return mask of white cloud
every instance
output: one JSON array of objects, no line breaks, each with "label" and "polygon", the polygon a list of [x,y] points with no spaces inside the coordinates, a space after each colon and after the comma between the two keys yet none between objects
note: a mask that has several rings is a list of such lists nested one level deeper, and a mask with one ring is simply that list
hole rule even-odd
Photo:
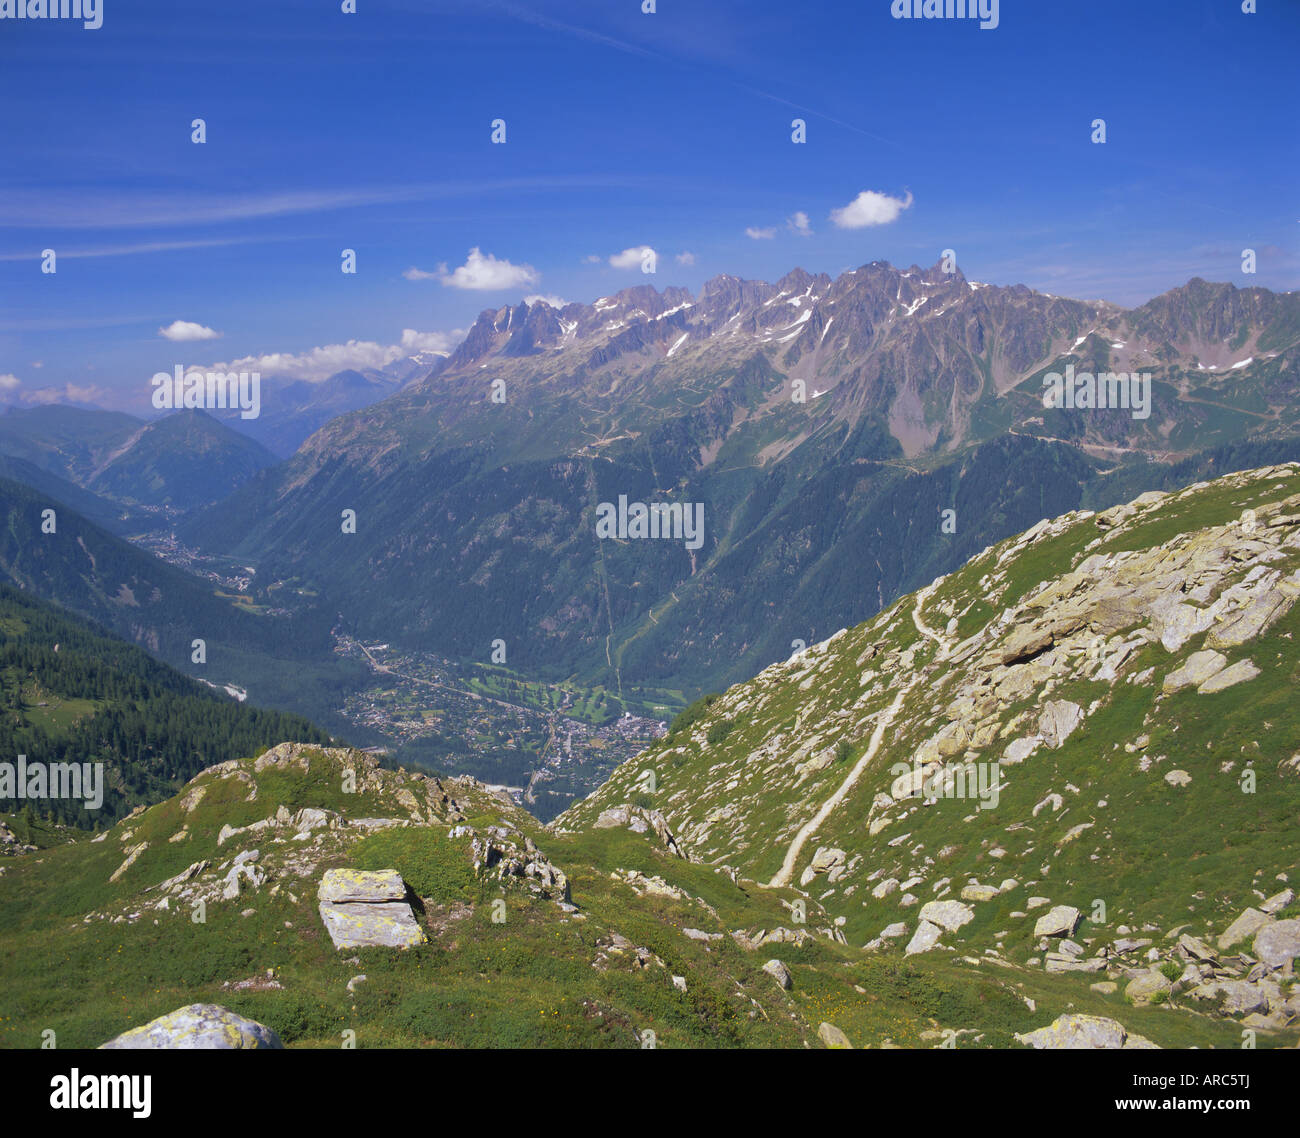
[{"label": "white cloud", "polygon": [[774,238],[776,232],[775,228],[767,228],[747,227],[745,231],[747,237],[756,240],[764,240]]},{"label": "white cloud", "polygon": [[678,264],[685,266],[693,266],[696,262],[696,255],[688,250],[677,254],[675,258]]},{"label": "white cloud", "polygon": [[68,382],[63,388],[48,387],[22,393],[21,400],[29,404],[42,405],[73,402],[78,403],[101,403],[108,399],[111,393],[107,389],[93,385],[79,385]]},{"label": "white cloud", "polygon": [[874,191],[863,191],[847,206],[831,210],[830,218],[837,227],[852,229],[889,224],[897,219],[901,212],[912,205],[913,197],[909,190],[905,200]]},{"label": "white cloud", "polygon": [[178,342],[203,341],[219,338],[221,334],[213,329],[194,322],[176,320],[171,325],[159,329],[158,334],[169,341]]},{"label": "white cloud", "polygon": [[524,298],[526,304],[531,305],[539,302],[543,302],[555,309],[561,309],[567,306],[568,301],[555,295],[532,294]]},{"label": "white cloud", "polygon": [[810,236],[813,232],[810,226],[810,221],[808,215],[802,211],[796,211],[791,217],[787,219],[787,227],[792,231],[801,236]]},{"label": "white cloud", "polygon": [[273,376],[317,382],[341,371],[350,369],[381,368],[407,353],[399,346],[387,346],[371,341],[351,340],[345,343],[315,347],[300,353],[268,353],[212,364],[210,369],[224,372],[235,371],[255,371],[264,376]]},{"label": "white cloud", "polygon": [[405,271],[401,275],[406,279],[412,281],[416,281],[432,279],[437,279],[439,275],[437,272],[429,272],[413,266]]},{"label": "white cloud", "polygon": [[639,246],[626,249],[609,257],[609,263],[613,268],[624,269],[640,268],[643,263],[648,260],[651,265],[657,264],[658,254],[651,246]]},{"label": "white cloud", "polygon": [[411,329],[403,329],[400,346],[405,353],[412,354],[419,352],[432,352],[440,354],[448,354],[466,335],[465,329],[457,329],[450,332],[421,332]]},{"label": "white cloud", "polygon": [[598,254],[589,254],[583,258],[583,264],[597,264],[602,261],[602,257]]},{"label": "white cloud", "polygon": [[0,374],[0,391],[12,391],[21,385],[22,381],[12,374]]},{"label": "white cloud", "polygon": [[448,274],[445,264],[438,267],[438,276],[444,286],[467,290],[502,290],[537,284],[539,277],[537,272],[531,265],[515,265],[506,260],[498,260],[491,254],[483,255],[477,246],[470,250],[466,263]]},{"label": "white cloud", "polygon": [[397,360],[419,352],[449,353],[464,337],[466,331],[459,329],[448,332],[422,332],[412,329],[403,329],[400,344],[385,345],[372,341],[349,340],[345,343],[320,346],[298,353],[266,353],[208,365],[204,370],[229,371],[256,371],[262,375],[309,382],[320,382],[341,371],[348,370],[379,369]]}]

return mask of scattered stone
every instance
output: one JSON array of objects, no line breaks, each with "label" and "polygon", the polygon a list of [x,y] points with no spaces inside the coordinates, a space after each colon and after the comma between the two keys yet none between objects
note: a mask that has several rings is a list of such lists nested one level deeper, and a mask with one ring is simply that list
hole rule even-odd
[{"label": "scattered stone", "polygon": [[1200,1001],[1217,1001],[1222,997],[1224,1011],[1229,1014],[1249,1014],[1253,1012],[1266,1013],[1269,1007],[1267,998],[1257,986],[1241,980],[1222,980],[1203,984],[1191,990],[1190,997]]},{"label": "scattered stone", "polygon": [[932,901],[922,907],[918,915],[919,920],[937,925],[948,932],[954,932],[974,919],[974,912],[969,906],[958,901]]},{"label": "scattered stone", "polygon": [[1254,941],[1254,955],[1263,962],[1274,968],[1282,968],[1290,961],[1300,956],[1300,919],[1290,919],[1274,922],[1258,931]]},{"label": "scattered stone", "polygon": [[1232,664],[1198,686],[1198,694],[1212,694],[1242,682],[1248,681],[1260,674],[1260,669],[1254,665],[1252,661],[1245,659]]},{"label": "scattered stone", "polygon": [[1217,939],[1218,948],[1225,949],[1249,938],[1265,925],[1269,923],[1269,917],[1258,909],[1248,907]]},{"label": "scattered stone", "polygon": [[963,901],[975,901],[980,902],[992,900],[998,896],[1000,891],[997,887],[989,885],[966,885],[961,891],[960,896]]},{"label": "scattered stone", "polygon": [[1172,982],[1156,969],[1139,974],[1130,981],[1125,989],[1125,996],[1128,1001],[1139,1006],[1153,1003],[1159,994],[1168,995],[1172,990]]},{"label": "scattered stone", "polygon": [[840,1028],[828,1022],[822,1022],[818,1029],[818,1037],[829,1049],[852,1049],[852,1045],[847,1036]]},{"label": "scattered stone", "polygon": [[790,990],[793,985],[792,977],[788,969],[781,960],[773,958],[763,965],[763,971],[771,976],[782,990]]},{"label": "scattered stone", "polygon": [[1295,900],[1295,892],[1289,888],[1263,901],[1259,907],[1263,913],[1273,915],[1288,907]]},{"label": "scattered stone", "polygon": [[913,955],[929,951],[938,945],[944,930],[938,925],[922,919],[919,923],[915,934],[905,949],[905,955]]},{"label": "scattered stone", "polygon": [[1075,907],[1062,905],[1055,907],[1037,920],[1034,931],[1035,937],[1067,937],[1074,933],[1081,921],[1081,912]]},{"label": "scattered stone", "polygon": [[1061,700],[1049,700],[1045,705],[1039,725],[1039,732],[1046,746],[1052,749],[1058,749],[1063,746],[1066,740],[1083,721],[1084,715],[1082,708],[1073,702]]},{"label": "scattered stone", "polygon": [[1189,686],[1199,686],[1224,669],[1227,663],[1226,657],[1217,651],[1203,650],[1191,654],[1182,667],[1167,675],[1162,685],[1162,691],[1167,694],[1171,694]]}]

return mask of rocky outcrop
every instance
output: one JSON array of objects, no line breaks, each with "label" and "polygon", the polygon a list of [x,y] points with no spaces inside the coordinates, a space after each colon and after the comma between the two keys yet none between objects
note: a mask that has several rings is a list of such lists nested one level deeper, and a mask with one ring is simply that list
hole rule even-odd
[{"label": "rocky outcrop", "polygon": [[647,809],[625,803],[602,811],[592,826],[597,829],[626,828],[635,833],[653,833],[661,847],[674,856],[690,861],[688,854],[683,850],[664,817],[660,811]]},{"label": "rocky outcrop", "polygon": [[498,824],[487,828],[486,833],[480,833],[467,826],[455,827],[451,832],[453,836],[472,835],[471,856],[475,873],[498,881],[519,883],[539,897],[563,903],[570,903],[569,883],[566,875],[549,861],[531,839],[509,826]]}]

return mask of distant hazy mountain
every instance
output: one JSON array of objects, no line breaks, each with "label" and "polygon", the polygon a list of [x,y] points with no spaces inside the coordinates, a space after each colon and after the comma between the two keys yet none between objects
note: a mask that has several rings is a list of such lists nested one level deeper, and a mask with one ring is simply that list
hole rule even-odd
[{"label": "distant hazy mountain", "polygon": [[382,370],[345,370],[319,382],[283,381],[263,376],[261,387],[261,413],[257,419],[243,420],[235,412],[224,419],[231,427],[256,440],[282,458],[293,454],[304,441],[333,418],[346,413],[363,409],[392,395],[413,377],[426,377],[446,362],[444,357],[427,353],[397,361]]},{"label": "distant hazy mountain", "polygon": [[102,460],[86,483],[89,489],[119,500],[188,509],[220,500],[261,470],[278,462],[277,457],[255,440],[243,436],[204,411],[180,411],[144,425]]},{"label": "distant hazy mountain", "polygon": [[91,477],[102,455],[110,453],[145,425],[144,420],[124,413],[54,404],[30,408],[9,408],[0,418],[0,453],[23,459],[68,481],[81,485]]},{"label": "distant hazy mountain", "polygon": [[0,454],[0,478],[22,484],[69,506],[89,521],[115,534],[132,533],[156,523],[155,519],[140,510],[100,496],[82,488],[26,460]]},{"label": "distant hazy mountain", "polygon": [[[708,281],[699,294],[644,285],[558,311],[541,302],[485,311],[444,366],[384,401],[328,423],[291,459],[184,527],[188,540],[256,562],[261,583],[292,577],[318,591],[356,631],[461,657],[484,658],[494,638],[506,639],[512,665],[581,675],[610,685],[635,679],[688,688],[741,677],[842,625],[866,619],[895,598],[1041,518],[1223,471],[1300,456],[1300,297],[1196,280],[1135,309],[968,281],[960,274],[874,263],[832,279],[795,270],[774,284],[725,276]],[[705,508],[704,543],[597,539],[597,508],[624,495],[632,502],[698,503]],[[1150,374],[1149,411],[1044,408],[1044,375],[1067,370]],[[357,510],[357,533],[340,532],[344,509]]]},{"label": "distant hazy mountain", "polygon": [[122,503],[187,509],[216,502],[278,459],[266,449],[201,410],[178,411],[149,422],[121,413],[53,405],[25,410],[11,410],[0,418],[0,454],[20,459],[96,495]]}]

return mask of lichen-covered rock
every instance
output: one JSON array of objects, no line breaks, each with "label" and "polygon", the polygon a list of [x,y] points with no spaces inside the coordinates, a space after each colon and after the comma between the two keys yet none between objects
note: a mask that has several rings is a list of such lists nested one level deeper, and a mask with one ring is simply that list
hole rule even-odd
[{"label": "lichen-covered rock", "polygon": [[101,1049],[283,1049],[283,1044],[274,1030],[218,1005],[196,1003],[177,1009],[142,1026],[128,1030],[101,1045]]},{"label": "lichen-covered rock", "polygon": [[336,869],[326,871],[318,890],[319,912],[336,948],[377,947],[408,947],[426,942],[426,938],[405,898],[405,885],[396,870],[374,871]]},{"label": "lichen-covered rock", "polygon": [[839,1027],[828,1022],[822,1022],[818,1029],[818,1038],[830,1049],[852,1049],[852,1045],[847,1036]]},{"label": "lichen-covered rock", "polygon": [[1141,1036],[1130,1034],[1119,1022],[1109,1018],[1078,1014],[1067,1014],[1059,1017],[1050,1025],[1024,1034],[1016,1034],[1015,1038],[1036,1049],[1151,1049],[1157,1046]]},{"label": "lichen-covered rock", "polygon": [[1158,970],[1152,969],[1133,978],[1125,988],[1125,997],[1132,1003],[1138,1006],[1155,1002],[1162,994],[1167,996],[1172,991],[1172,982]]}]

